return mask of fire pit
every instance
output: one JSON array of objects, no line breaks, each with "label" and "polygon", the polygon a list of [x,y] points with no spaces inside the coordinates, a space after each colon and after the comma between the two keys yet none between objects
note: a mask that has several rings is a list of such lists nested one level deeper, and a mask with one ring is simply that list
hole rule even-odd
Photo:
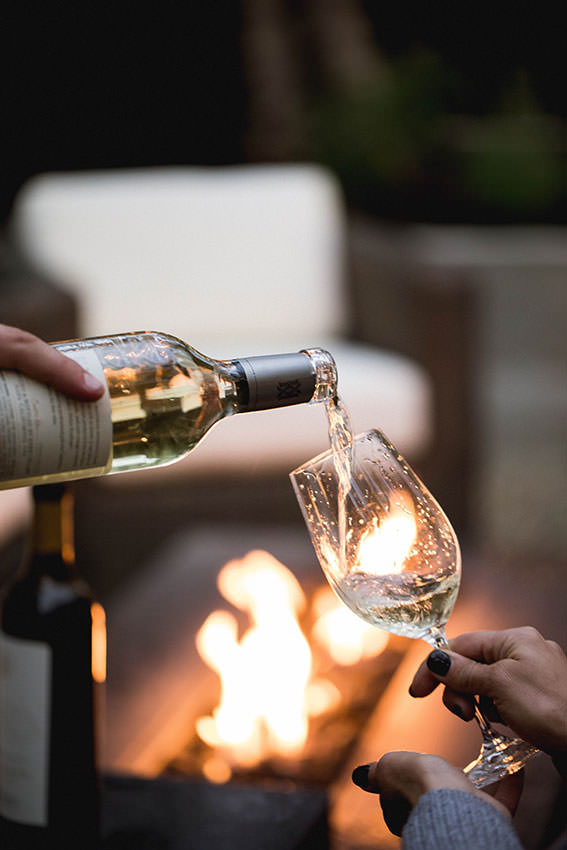
[{"label": "fire pit", "polygon": [[[203,823],[204,811],[230,811],[237,822],[242,808],[250,812],[247,794],[257,802],[251,807],[275,824],[274,806],[285,820],[285,812],[303,810],[307,829],[326,835],[328,789],[338,780],[365,725],[406,648],[406,640],[390,637],[364,624],[336,600],[322,576],[305,536],[294,529],[223,529],[222,536],[207,529],[180,535],[109,606],[109,675],[107,744],[104,762],[107,769],[152,777],[152,791],[164,800],[170,792],[175,799],[199,796],[199,823]],[[301,844],[305,837],[295,835],[285,847],[325,847],[328,843]],[[108,789],[117,801],[135,787],[115,784]],[[257,847],[272,847],[264,840]]]},{"label": "fire pit", "polygon": [[248,615],[251,622],[239,637],[237,616],[226,610],[212,611],[197,634],[196,643],[202,658],[220,675],[220,695],[218,704],[198,717],[183,749],[168,764],[165,772],[186,775],[203,775],[213,782],[289,778],[302,785],[328,786],[335,779],[400,658],[400,650],[386,634],[363,623],[344,607],[326,585],[303,589],[291,571],[266,551],[256,550],[223,566],[216,581],[223,597]]},{"label": "fire pit", "polygon": [[220,850],[327,850],[329,846],[327,815],[328,804],[326,794],[321,790],[290,788],[266,788],[230,784],[219,786],[190,779],[144,779],[136,777],[111,777],[106,779],[104,788],[103,829],[104,836],[102,850]]}]

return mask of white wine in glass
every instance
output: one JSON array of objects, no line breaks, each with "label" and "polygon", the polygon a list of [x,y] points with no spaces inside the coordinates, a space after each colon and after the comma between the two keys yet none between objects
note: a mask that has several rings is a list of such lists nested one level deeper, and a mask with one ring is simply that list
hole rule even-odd
[{"label": "white wine in glass", "polygon": [[[445,627],[458,593],[461,573],[460,547],[455,533],[443,510],[397,450],[379,430],[371,430],[348,440],[348,426],[341,424],[341,415],[330,409],[332,449],[305,463],[289,475],[321,566],[331,586],[346,605],[364,620],[391,633],[413,638],[422,638],[435,648],[448,649]],[[484,737],[479,757],[464,770],[477,787],[484,787],[505,775],[518,771],[537,750],[523,740],[500,735],[493,731],[475,702],[475,716]]]}]

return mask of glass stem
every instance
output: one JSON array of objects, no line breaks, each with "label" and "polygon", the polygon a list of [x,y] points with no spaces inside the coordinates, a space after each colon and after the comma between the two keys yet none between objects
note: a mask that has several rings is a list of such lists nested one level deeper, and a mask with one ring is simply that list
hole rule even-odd
[{"label": "glass stem", "polygon": [[430,630],[424,637],[425,640],[436,649],[447,650],[451,651],[447,640],[444,626],[438,626],[430,629]]},{"label": "glass stem", "polygon": [[[481,731],[484,741],[493,740],[496,736],[489,723],[484,716],[482,712],[477,698],[473,696],[474,713],[474,717]],[[444,626],[432,628],[425,638],[429,644],[433,646],[435,649],[450,650],[446,635]]]},{"label": "glass stem", "polygon": [[477,698],[473,696],[474,714],[475,719],[481,730],[484,741],[491,740],[496,737],[493,730],[484,716],[481,709]]}]

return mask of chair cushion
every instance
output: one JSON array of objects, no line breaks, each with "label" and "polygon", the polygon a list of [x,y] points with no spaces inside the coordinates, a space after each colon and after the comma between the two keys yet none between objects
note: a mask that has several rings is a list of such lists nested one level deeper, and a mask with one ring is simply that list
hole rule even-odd
[{"label": "chair cushion", "polygon": [[201,330],[220,340],[237,332],[245,336],[261,333],[271,337],[284,337],[291,327],[296,334],[339,335],[346,321],[344,282],[344,211],[337,181],[325,170],[312,166],[284,165],[222,168],[164,168],[39,175],[27,183],[15,202],[12,224],[17,240],[29,258],[75,291],[82,304],[82,334],[87,336],[131,330],[155,329],[170,332],[190,341]]}]

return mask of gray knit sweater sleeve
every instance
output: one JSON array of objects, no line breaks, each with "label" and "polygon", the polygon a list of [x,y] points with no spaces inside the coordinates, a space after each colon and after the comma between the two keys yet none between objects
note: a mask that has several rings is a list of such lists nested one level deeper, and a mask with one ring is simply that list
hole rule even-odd
[{"label": "gray knit sweater sleeve", "polygon": [[522,850],[522,847],[510,821],[493,806],[472,794],[460,790],[438,789],[427,793],[421,797],[408,819],[402,835],[402,850],[479,850],[484,847],[493,850]]}]

